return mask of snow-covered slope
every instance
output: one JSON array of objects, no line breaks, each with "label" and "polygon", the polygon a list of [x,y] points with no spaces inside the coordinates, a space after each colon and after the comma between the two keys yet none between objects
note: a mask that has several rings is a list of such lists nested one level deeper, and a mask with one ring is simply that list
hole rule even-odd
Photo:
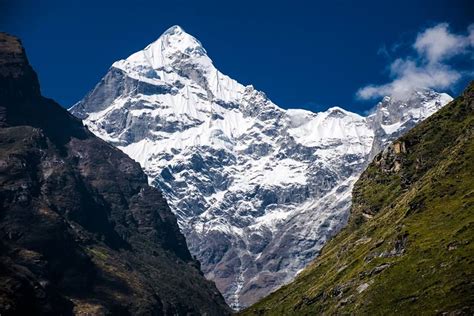
[{"label": "snow-covered slope", "polygon": [[324,243],[347,222],[352,186],[375,151],[451,100],[449,96],[431,91],[419,91],[407,100],[384,99],[370,116],[363,117],[336,107],[320,113],[294,109],[284,110],[272,103],[264,94],[250,86],[244,86],[217,70],[199,41],[175,25],[143,50],[113,64],[108,73],[84,99],[71,108],[72,113],[82,119],[95,134],[118,147],[142,165],[151,183],[162,189],[183,230],[191,251],[200,260],[206,276],[214,281],[231,306],[238,309],[248,305],[290,280],[317,255]]}]

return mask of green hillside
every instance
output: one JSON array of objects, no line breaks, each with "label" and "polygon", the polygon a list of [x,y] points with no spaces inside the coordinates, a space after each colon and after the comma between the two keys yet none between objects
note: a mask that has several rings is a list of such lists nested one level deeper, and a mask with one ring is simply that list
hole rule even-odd
[{"label": "green hillside", "polygon": [[348,226],[325,246],[320,256],[292,282],[241,313],[244,315],[313,315],[317,314],[422,315],[444,314],[453,315],[474,314],[474,86],[472,82],[462,95],[408,133],[375,158],[355,185],[351,218]]}]

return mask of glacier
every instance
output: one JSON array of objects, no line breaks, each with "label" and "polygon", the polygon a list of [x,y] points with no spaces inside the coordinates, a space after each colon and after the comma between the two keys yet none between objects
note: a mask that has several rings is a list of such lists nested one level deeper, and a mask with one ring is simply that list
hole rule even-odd
[{"label": "glacier", "polygon": [[122,150],[141,165],[152,184],[162,190],[187,240],[191,253],[199,259],[206,277],[214,281],[230,306],[236,309],[244,308],[288,282],[317,256],[323,245],[347,223],[353,185],[372,157],[393,140],[452,100],[449,95],[429,90],[415,91],[404,99],[383,98],[366,117],[335,106],[319,113],[298,109],[281,109],[262,92],[250,85],[244,86],[216,69],[200,42],[178,26],[173,26],[147,47],[112,65],[106,75],[85,98],[70,108],[71,113],[81,119],[93,133]]}]

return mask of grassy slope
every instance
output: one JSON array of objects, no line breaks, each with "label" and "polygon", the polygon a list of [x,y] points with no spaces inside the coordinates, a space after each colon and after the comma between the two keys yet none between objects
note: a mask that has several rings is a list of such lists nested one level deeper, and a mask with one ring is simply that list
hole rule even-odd
[{"label": "grassy slope", "polygon": [[355,314],[386,315],[411,314],[429,315],[444,312],[458,312],[471,315],[474,311],[474,115],[474,83],[464,93],[464,94],[401,138],[398,143],[406,145],[406,152],[395,153],[394,147],[375,158],[355,186],[351,219],[348,226],[325,246],[320,257],[316,260],[292,283],[284,287],[242,312],[243,315],[264,314],[272,315]]}]

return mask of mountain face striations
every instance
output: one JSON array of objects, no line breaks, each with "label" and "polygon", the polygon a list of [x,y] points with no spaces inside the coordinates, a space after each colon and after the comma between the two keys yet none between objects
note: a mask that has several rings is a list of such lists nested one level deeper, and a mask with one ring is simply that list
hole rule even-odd
[{"label": "mountain face striations", "polygon": [[176,26],[166,31],[159,39],[126,59],[115,62],[105,76],[87,96],[70,109],[71,113],[81,119],[93,133],[122,150],[142,166],[152,185],[161,189],[186,237],[191,253],[199,259],[206,277],[214,281],[230,305],[237,309],[247,306],[294,278],[297,273],[313,260],[327,240],[346,225],[349,213],[352,186],[373,156],[393,140],[451,100],[450,96],[430,91],[418,91],[404,101],[386,97],[367,118],[335,107],[320,113],[294,109],[284,110],[270,101],[265,94],[249,86],[244,86],[217,70],[199,41]]},{"label": "mountain face striations", "polygon": [[474,81],[462,95],[393,143],[377,155],[354,186],[351,216],[348,226],[324,246],[320,256],[292,282],[246,310],[241,315],[426,315],[473,315],[474,308]]},{"label": "mountain face striations", "polygon": [[53,101],[41,96],[36,75],[28,63],[24,50],[17,39],[0,32],[0,285],[0,315],[119,315],[227,315],[230,310],[214,285],[206,280],[199,269],[199,264],[189,253],[184,236],[179,231],[176,219],[159,190],[148,185],[146,176],[139,165],[119,150],[93,135],[82,123]]}]

